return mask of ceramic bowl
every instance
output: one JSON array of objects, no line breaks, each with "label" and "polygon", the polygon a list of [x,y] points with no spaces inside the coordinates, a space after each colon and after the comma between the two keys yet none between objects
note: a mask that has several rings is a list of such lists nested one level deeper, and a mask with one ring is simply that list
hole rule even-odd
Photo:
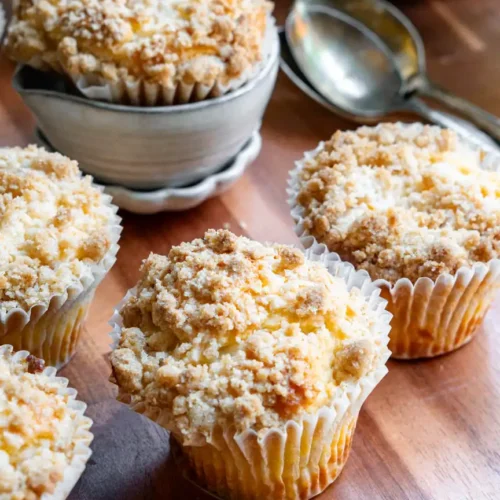
[{"label": "ceramic bowl", "polygon": [[59,77],[24,66],[19,67],[14,77],[13,85],[36,117],[40,128],[54,148],[73,159],[77,160],[85,172],[109,184],[116,184],[135,189],[148,189],[183,186],[200,180],[219,170],[236,156],[249,140],[261,121],[275,84],[279,63],[279,39],[275,32],[272,51],[266,64],[256,77],[240,88],[221,97],[188,104],[159,107],[139,107],[118,105],[96,101],[75,95]]},{"label": "ceramic bowl", "polygon": [[[259,132],[255,131],[239,153],[226,165],[219,171],[206,177],[200,181],[186,186],[174,188],[164,188],[153,190],[141,191],[114,185],[104,185],[104,191],[113,197],[113,203],[122,209],[139,214],[153,214],[165,211],[179,211],[191,209],[199,205],[209,198],[216,196],[227,190],[242,176],[246,169],[256,158],[261,150],[262,140]],[[50,151],[56,150],[38,129],[35,133],[38,144]],[[93,180],[99,185],[99,179]]]}]

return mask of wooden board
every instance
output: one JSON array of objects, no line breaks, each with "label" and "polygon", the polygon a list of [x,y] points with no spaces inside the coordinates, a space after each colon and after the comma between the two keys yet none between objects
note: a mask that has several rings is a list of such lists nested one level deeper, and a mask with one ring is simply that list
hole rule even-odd
[{"label": "wooden board", "polygon": [[[71,495],[71,500],[152,499],[192,499],[209,500],[207,496],[185,481],[175,468],[170,455],[167,432],[115,401],[115,388],[107,381],[110,371],[107,358],[109,340],[107,323],[113,307],[136,281],[140,262],[151,252],[166,253],[170,246],[202,235],[207,228],[229,224],[234,232],[262,240],[296,243],[285,199],[285,185],[288,171],[305,150],[311,149],[337,129],[354,126],[328,113],[301,93],[281,74],[262,128],[264,144],[261,156],[231,191],[185,213],[142,216],[123,213],[124,231],[117,263],[98,290],[77,355],[63,372],[89,406],[88,414],[94,419],[94,453],[82,478]],[[461,500],[500,499],[500,305],[499,301],[486,319],[479,335],[471,344],[451,355],[425,362],[389,362],[390,372],[366,403],[361,413],[350,459],[337,483],[318,498],[322,500],[409,499]],[[500,9],[499,0],[463,0],[427,2],[414,0],[397,2],[423,33],[429,58],[429,72],[439,82],[500,116]],[[33,140],[33,118],[9,85],[13,65],[0,57],[0,145],[24,145]],[[278,0],[277,17],[282,21],[290,2]]]}]

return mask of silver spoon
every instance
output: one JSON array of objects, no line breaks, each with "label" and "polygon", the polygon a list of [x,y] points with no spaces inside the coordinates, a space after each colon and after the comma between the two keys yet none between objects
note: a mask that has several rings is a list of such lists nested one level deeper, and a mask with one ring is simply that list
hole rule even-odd
[{"label": "silver spoon", "polygon": [[[498,145],[486,134],[470,123],[457,117],[431,108],[421,101],[420,102],[421,109],[426,111],[420,113],[426,120],[454,130],[459,133],[466,136],[471,140],[481,146],[491,148],[497,149]],[[327,109],[338,114],[338,109],[317,92],[298,67],[292,55],[287,43],[284,28],[280,28],[279,32],[280,42],[280,66],[282,70],[295,85],[311,98]]]},{"label": "silver spoon", "polygon": [[422,42],[414,26],[399,10],[384,0],[297,0],[286,22],[286,38],[296,63],[317,91],[332,105],[336,112],[350,119],[361,122],[374,122],[391,113],[408,111],[416,113],[428,120],[449,128],[457,129],[458,123],[441,114],[436,115],[417,95],[424,95],[439,100],[480,127],[496,140],[500,142],[500,120],[489,113],[441,89],[428,80],[425,70],[425,56]]}]

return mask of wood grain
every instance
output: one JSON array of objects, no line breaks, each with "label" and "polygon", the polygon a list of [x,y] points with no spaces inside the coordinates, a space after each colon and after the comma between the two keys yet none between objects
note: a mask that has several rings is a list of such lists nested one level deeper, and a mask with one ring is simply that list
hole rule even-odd
[{"label": "wood grain", "polygon": [[[151,499],[192,499],[209,500],[207,496],[184,480],[172,463],[167,432],[114,400],[115,390],[108,380],[110,370],[107,359],[109,339],[107,322],[114,306],[137,279],[140,262],[151,252],[166,253],[172,245],[201,236],[207,228],[229,224],[236,233],[263,240],[296,243],[286,203],[285,186],[288,171],[305,150],[310,149],[337,129],[354,126],[323,110],[300,92],[281,74],[263,124],[264,145],[260,157],[233,189],[222,196],[185,213],[142,216],[123,213],[124,230],[118,261],[98,290],[77,355],[62,372],[89,405],[89,414],[94,420],[94,453],[84,475],[71,495],[72,500]],[[500,301],[487,317],[479,335],[472,343],[451,355],[424,362],[389,362],[390,372],[366,403],[361,413],[350,459],[340,479],[321,496],[321,500],[408,499],[463,500],[500,499]],[[447,0],[430,1],[397,1],[421,31],[426,45],[429,72],[436,81],[500,116],[500,57],[500,8],[498,0]],[[0,145],[25,145],[32,141],[33,118],[9,85],[13,66],[0,57]],[[283,20],[290,2],[278,0],[277,14],[279,21]]]}]

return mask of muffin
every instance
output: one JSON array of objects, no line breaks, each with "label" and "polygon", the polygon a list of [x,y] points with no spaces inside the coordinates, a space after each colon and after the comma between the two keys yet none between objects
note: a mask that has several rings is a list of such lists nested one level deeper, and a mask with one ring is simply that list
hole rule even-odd
[{"label": "muffin", "polygon": [[89,447],[93,437],[89,430],[93,422],[83,415],[86,407],[84,403],[75,400],[76,390],[66,388],[68,381],[63,378],[55,378],[55,368],[44,369],[44,362],[25,351],[14,353],[11,346],[0,346],[0,500],[64,500],[67,496],[83,472],[91,451]]},{"label": "muffin", "polygon": [[371,285],[367,273],[356,273],[350,264],[330,262],[325,247],[315,247],[305,256],[300,250],[282,245],[265,246],[225,230],[209,230],[203,238],[172,248],[167,256],[152,255],[144,262],[137,287],[129,291],[113,319],[115,344],[111,357],[113,380],[119,387],[119,399],[171,431],[171,436],[180,446],[199,484],[225,498],[244,499],[307,499],[319,493],[335,480],[347,460],[360,406],[387,371],[385,364],[390,354],[387,348],[390,315],[384,311],[385,301],[378,297],[379,290]]},{"label": "muffin", "polygon": [[272,4],[266,0],[175,0],[168,2],[157,0],[80,0],[72,2],[57,0],[18,0],[6,40],[7,53],[15,60],[43,70],[52,69],[69,77],[87,97],[119,103],[150,106],[192,102],[221,95],[240,86],[259,72],[275,38],[274,24],[270,15]]},{"label": "muffin", "polygon": [[109,203],[111,198],[92,185],[90,176],[83,177],[75,162],[57,153],[49,153],[34,146],[26,148],[0,148],[0,344],[10,344],[17,350],[28,350],[34,355],[45,360],[48,365],[62,367],[74,353],[86,314],[97,286],[116,260],[117,244],[121,229],[115,207]]},{"label": "muffin", "polygon": [[430,357],[455,350],[471,339],[491,303],[498,285],[500,242],[500,158],[497,153],[483,151],[449,130],[418,124],[386,124],[337,133],[298,163],[290,183],[290,201],[298,235],[306,247],[315,241],[324,244],[339,258],[369,272],[389,303],[388,310],[394,315],[389,347],[394,357],[403,358]]}]

